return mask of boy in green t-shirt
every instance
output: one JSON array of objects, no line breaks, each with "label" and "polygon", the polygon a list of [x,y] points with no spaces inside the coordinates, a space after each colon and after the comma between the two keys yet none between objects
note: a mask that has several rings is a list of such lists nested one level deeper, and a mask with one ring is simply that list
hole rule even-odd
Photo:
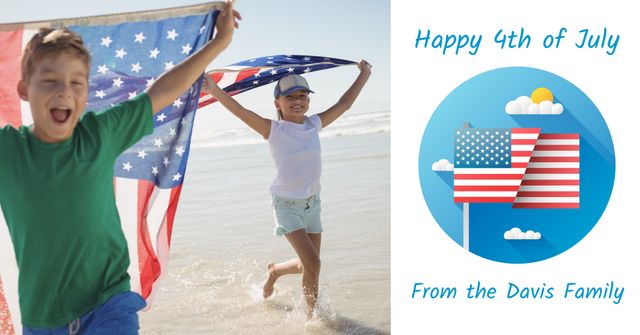
[{"label": "boy in green t-shirt", "polygon": [[146,305],[138,293],[131,293],[128,274],[129,258],[127,246],[116,207],[113,186],[113,165],[120,154],[153,130],[153,115],[170,104],[200,76],[208,64],[230,44],[239,14],[233,10],[232,2],[228,2],[216,21],[216,36],[200,50],[161,76],[142,95],[101,112],[82,114],[88,99],[88,80],[90,57],[79,36],[65,29],[41,29],[26,46],[22,62],[22,76],[17,89],[21,99],[30,102],[34,125],[17,129],[8,126],[0,129],[0,157],[11,157],[0,161],[0,201],[12,240],[19,270],[18,287],[24,334],[62,334],[73,333],[136,334],[138,330],[137,312]]}]

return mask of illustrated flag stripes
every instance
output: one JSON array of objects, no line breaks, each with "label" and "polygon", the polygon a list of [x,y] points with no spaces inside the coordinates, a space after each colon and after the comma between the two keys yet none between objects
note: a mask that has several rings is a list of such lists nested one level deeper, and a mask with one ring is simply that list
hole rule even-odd
[{"label": "illustrated flag stripes", "polygon": [[580,202],[580,143],[580,134],[540,134],[540,128],[487,129],[473,128],[463,128],[455,130],[454,153],[454,203],[512,203],[514,208],[579,208]]}]

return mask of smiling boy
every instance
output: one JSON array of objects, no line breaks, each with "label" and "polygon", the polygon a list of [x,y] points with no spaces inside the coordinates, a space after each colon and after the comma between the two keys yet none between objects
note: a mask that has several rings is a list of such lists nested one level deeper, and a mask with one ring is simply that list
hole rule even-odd
[{"label": "smiling boy", "polygon": [[0,129],[0,157],[11,157],[0,161],[0,201],[11,236],[19,270],[18,286],[21,315],[25,334],[138,334],[137,312],[146,305],[141,296],[131,291],[127,271],[129,264],[128,250],[116,207],[113,186],[113,166],[117,157],[144,136],[153,132],[153,115],[168,105],[197,80],[208,64],[230,44],[239,14],[233,10],[232,2],[228,2],[216,22],[217,36],[200,50],[161,76],[141,95],[101,112],[82,114],[87,103],[90,56],[78,35],[66,29],[41,29],[25,47],[22,64],[22,76],[17,88],[19,98],[29,102],[33,117],[33,126],[16,129],[8,126]]}]

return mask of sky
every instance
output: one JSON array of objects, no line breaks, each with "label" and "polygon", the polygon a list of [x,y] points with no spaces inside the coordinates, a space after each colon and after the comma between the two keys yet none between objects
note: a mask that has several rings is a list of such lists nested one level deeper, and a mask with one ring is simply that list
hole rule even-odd
[{"label": "sky", "polygon": [[[226,51],[210,64],[210,69],[261,56],[281,54],[303,54],[333,57],[357,61],[365,59],[373,65],[371,78],[349,113],[357,113],[385,111],[390,109],[390,19],[388,0],[355,0],[351,1],[331,0],[279,0],[275,1],[255,0],[236,0],[236,8],[243,17],[232,43]],[[0,13],[0,23],[48,20],[166,8],[203,3],[203,1],[183,0],[126,1],[122,0],[98,1],[92,2],[72,0],[40,1],[11,1],[3,3]],[[312,95],[310,114],[321,112],[335,103],[357,76],[358,70],[354,65],[307,74],[307,78],[311,87],[316,93]],[[273,85],[266,86],[235,96],[240,103],[264,117],[275,118],[273,99]],[[228,112],[215,104],[204,109],[198,114],[195,128],[222,129],[242,127],[241,123]]]}]

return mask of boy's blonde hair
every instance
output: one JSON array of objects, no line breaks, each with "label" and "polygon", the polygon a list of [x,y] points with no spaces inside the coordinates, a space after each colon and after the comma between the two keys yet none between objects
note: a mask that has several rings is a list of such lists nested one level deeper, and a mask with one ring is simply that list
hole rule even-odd
[{"label": "boy's blonde hair", "polygon": [[65,28],[54,29],[50,28],[41,28],[31,39],[26,46],[22,56],[21,69],[22,73],[21,80],[27,84],[35,69],[37,63],[46,57],[53,56],[55,57],[61,54],[67,53],[77,57],[83,61],[88,69],[90,65],[90,55],[88,51],[85,47],[82,39],[79,35]]}]

